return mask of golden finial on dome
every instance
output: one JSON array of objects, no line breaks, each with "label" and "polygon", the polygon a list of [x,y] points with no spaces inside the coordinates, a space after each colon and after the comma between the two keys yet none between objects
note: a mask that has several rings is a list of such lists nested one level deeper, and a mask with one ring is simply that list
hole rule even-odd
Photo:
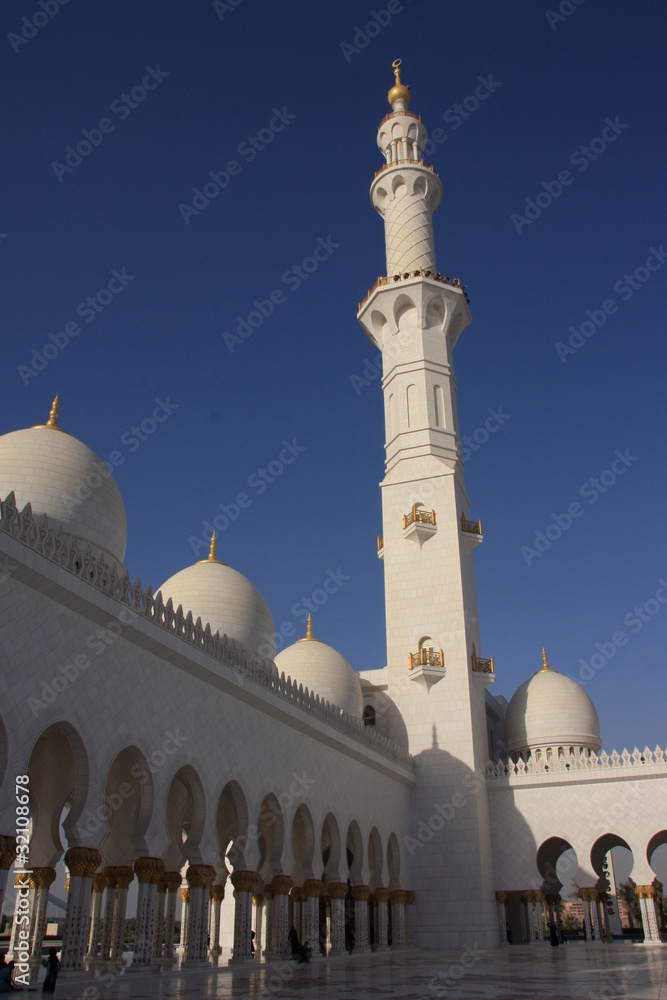
[{"label": "golden finial on dome", "polygon": [[209,553],[207,561],[212,562],[218,562],[217,557],[216,534],[214,530],[211,538],[210,547]]},{"label": "golden finial on dome", "polygon": [[545,649],[543,646],[542,655],[542,671],[549,671],[550,669],[548,665]]},{"label": "golden finial on dome", "polygon": [[312,617],[310,613],[309,613],[307,622],[306,639],[313,639],[312,622]]},{"label": "golden finial on dome", "polygon": [[59,409],[59,394],[56,395],[53,401],[47,422],[45,426],[52,429],[59,429],[57,421]]},{"label": "golden finial on dome", "polygon": [[402,61],[400,58],[393,61],[392,65],[395,77],[395,84],[388,93],[388,102],[393,106],[398,101],[402,101],[408,107],[411,95],[409,87],[401,83],[400,68]]}]

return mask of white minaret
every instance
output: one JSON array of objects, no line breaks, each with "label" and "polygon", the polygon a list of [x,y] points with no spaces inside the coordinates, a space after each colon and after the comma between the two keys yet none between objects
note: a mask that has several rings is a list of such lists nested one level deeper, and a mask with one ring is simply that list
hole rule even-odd
[{"label": "white minaret", "polygon": [[386,473],[382,484],[383,534],[378,553],[384,561],[389,695],[398,703],[418,772],[403,858],[410,874],[400,882],[415,890],[415,944],[431,947],[491,946],[499,942],[493,880],[490,828],[484,769],[488,754],[484,687],[493,679],[493,662],[482,658],[472,551],[482,539],[480,522],[472,522],[461,462],[452,353],[456,340],[471,321],[465,293],[459,282],[437,272],[431,215],[444,198],[440,178],[420,158],[428,137],[421,118],[408,110],[410,91],[400,80],[400,59],[393,63],[396,83],[387,96],[392,109],[380,124],[377,141],[386,161],[371,185],[371,200],[385,224],[387,277],[380,277],[359,308],[358,318],[372,343],[382,352],[386,440]]}]

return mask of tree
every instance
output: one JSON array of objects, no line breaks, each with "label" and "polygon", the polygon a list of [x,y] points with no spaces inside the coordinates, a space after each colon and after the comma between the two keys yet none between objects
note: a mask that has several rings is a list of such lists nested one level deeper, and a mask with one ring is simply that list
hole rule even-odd
[{"label": "tree", "polygon": [[641,911],[638,897],[636,895],[636,884],[632,878],[628,878],[628,880],[618,886],[617,893],[618,899],[625,903],[628,916],[628,921],[630,930],[635,929],[635,922],[641,928]]}]

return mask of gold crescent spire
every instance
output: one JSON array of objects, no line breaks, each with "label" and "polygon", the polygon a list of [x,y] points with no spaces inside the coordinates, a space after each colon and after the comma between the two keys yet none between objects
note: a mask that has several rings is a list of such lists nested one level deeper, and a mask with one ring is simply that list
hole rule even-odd
[{"label": "gold crescent spire", "polygon": [[59,429],[57,421],[59,409],[59,394],[57,393],[54,399],[50,410],[49,417],[45,426],[54,429]]},{"label": "gold crescent spire", "polygon": [[549,671],[550,669],[548,665],[545,649],[543,646],[542,655],[542,671]]},{"label": "gold crescent spire", "polygon": [[210,547],[209,553],[207,561],[212,562],[217,562],[217,555],[216,534],[214,530],[211,538]]},{"label": "gold crescent spire", "polygon": [[400,58],[393,61],[392,65],[395,77],[395,84],[388,93],[388,102],[393,106],[396,101],[403,101],[407,107],[409,104],[411,95],[409,87],[401,83],[400,68],[402,61]]},{"label": "gold crescent spire", "polygon": [[312,618],[310,613],[309,613],[307,622],[306,639],[313,639],[312,622]]}]

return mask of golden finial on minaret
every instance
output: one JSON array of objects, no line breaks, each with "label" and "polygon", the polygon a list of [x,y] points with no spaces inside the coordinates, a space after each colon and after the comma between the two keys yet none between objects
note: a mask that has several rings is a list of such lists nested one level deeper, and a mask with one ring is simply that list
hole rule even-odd
[{"label": "golden finial on minaret", "polygon": [[313,639],[312,622],[312,617],[309,612],[307,623],[306,639]]},{"label": "golden finial on minaret", "polygon": [[218,562],[217,557],[216,534],[214,530],[211,538],[210,547],[209,553],[207,561],[212,562]]},{"label": "golden finial on minaret", "polygon": [[401,83],[400,68],[402,61],[399,57],[392,64],[395,77],[395,84],[388,93],[388,102],[393,106],[398,101],[404,102],[406,109],[409,104],[411,95],[409,87]]},{"label": "golden finial on minaret", "polygon": [[57,421],[59,409],[59,394],[56,395],[53,401],[48,420],[45,426],[52,429],[59,429]]},{"label": "golden finial on minaret", "polygon": [[551,670],[548,665],[546,653],[543,646],[542,655],[542,672]]}]

